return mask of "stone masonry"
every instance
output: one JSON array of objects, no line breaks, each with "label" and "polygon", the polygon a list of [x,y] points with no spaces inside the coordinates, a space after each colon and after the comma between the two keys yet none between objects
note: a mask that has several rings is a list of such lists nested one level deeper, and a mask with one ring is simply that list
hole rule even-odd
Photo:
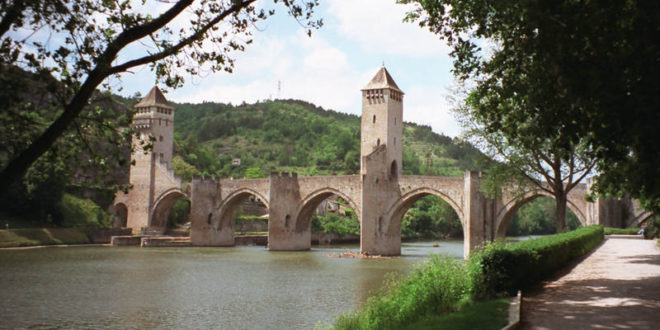
[{"label": "stone masonry", "polygon": [[[170,206],[179,198],[187,197],[191,198],[191,243],[200,246],[231,246],[235,244],[233,222],[237,209],[249,197],[258,198],[269,209],[268,250],[309,250],[311,246],[311,218],[319,204],[330,196],[336,195],[345,200],[356,213],[360,224],[360,248],[362,253],[374,255],[399,255],[401,251],[401,223],[403,216],[415,201],[428,194],[439,196],[455,210],[463,224],[465,256],[482,243],[504,235],[510,218],[521,205],[547,193],[539,189],[520,193],[514,188],[505,188],[499,198],[489,199],[480,192],[480,173],[466,172],[463,178],[416,176],[401,176],[403,125],[403,93],[383,66],[362,91],[361,154],[360,175],[326,176],[299,176],[294,173],[271,173],[270,178],[245,180],[194,178],[188,193],[182,189],[181,183],[169,169],[172,153],[173,110],[156,87],[136,107],[137,113],[133,123],[143,137],[155,136],[153,152],[142,152],[135,143],[136,151],[133,156],[136,165],[131,168],[131,183],[134,187],[128,194],[118,193],[115,204],[117,210],[127,210],[127,226],[136,231],[164,232]],[[631,200],[597,200],[594,204],[586,201],[589,182],[573,189],[568,197],[568,205],[583,225],[598,224],[621,227],[645,221],[650,215]]]}]

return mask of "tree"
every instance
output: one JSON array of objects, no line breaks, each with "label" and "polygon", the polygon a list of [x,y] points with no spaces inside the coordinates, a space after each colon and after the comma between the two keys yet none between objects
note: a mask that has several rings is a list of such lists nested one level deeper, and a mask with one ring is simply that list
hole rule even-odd
[{"label": "tree", "polygon": [[483,125],[487,131],[506,131],[515,129],[529,117],[537,118],[537,129],[534,134],[541,139],[557,139],[556,147],[568,153],[577,145],[586,143],[592,156],[599,159],[597,167],[601,174],[597,184],[602,192],[626,191],[646,202],[646,206],[660,210],[660,146],[660,131],[655,127],[660,121],[660,82],[660,30],[660,3],[656,1],[637,0],[623,1],[531,1],[497,0],[475,1],[445,0],[440,1],[418,0],[398,0],[402,3],[418,5],[406,17],[440,36],[451,46],[454,60],[454,73],[460,80],[472,80],[478,88],[499,87],[511,97],[520,97],[533,106],[508,108],[492,112]]},{"label": "tree", "polygon": [[[58,97],[63,110],[52,123],[8,161],[0,173],[0,186],[5,186],[23,175],[30,165],[46,152],[67,129],[72,126],[101,84],[110,89],[108,80],[141,65],[149,64],[159,80],[170,87],[181,86],[184,73],[195,74],[203,67],[231,72],[234,61],[230,55],[232,51],[242,51],[251,41],[251,25],[274,14],[274,10],[256,9],[254,0],[193,1],[181,0],[174,2],[160,13],[145,13],[144,8],[134,8],[131,1],[117,1],[95,0],[90,1],[58,0],[26,1],[11,0],[0,3],[0,68],[15,65],[45,75],[54,75],[64,87]],[[308,33],[322,23],[312,19],[313,10],[318,4],[317,0],[273,0],[274,3],[281,3],[292,16],[308,28]],[[135,52],[132,47],[144,49],[141,55],[131,57]],[[62,40],[57,46],[48,44],[49,39]],[[40,34],[51,36],[39,39]]]},{"label": "tree", "polygon": [[[568,193],[589,174],[596,164],[596,160],[591,155],[588,144],[583,140],[576,145],[565,146],[562,137],[558,135],[551,138],[543,138],[539,133],[541,124],[538,117],[516,118],[515,124],[495,130],[487,128],[491,118],[501,113],[510,113],[525,112],[517,108],[534,107],[542,110],[555,105],[551,102],[544,105],[531,103],[524,92],[510,93],[497,85],[485,84],[474,88],[456,110],[466,130],[464,134],[476,145],[494,159],[502,161],[488,169],[484,187],[487,193],[494,195],[498,194],[503,186],[518,190],[519,195],[530,189],[539,189],[553,196],[556,201],[556,218],[557,232],[563,232],[565,227]],[[536,88],[540,87],[537,83]]]}]

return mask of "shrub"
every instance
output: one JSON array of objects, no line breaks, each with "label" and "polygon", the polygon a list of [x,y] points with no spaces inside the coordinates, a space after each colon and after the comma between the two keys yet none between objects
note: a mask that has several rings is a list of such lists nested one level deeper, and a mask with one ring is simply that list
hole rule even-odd
[{"label": "shrub", "polygon": [[631,235],[636,234],[639,232],[640,228],[621,228],[605,227],[604,230],[604,234],[607,235]]},{"label": "shrub", "polygon": [[567,265],[572,261],[588,253],[602,241],[604,233],[602,226],[582,227],[574,231],[521,242],[507,247],[501,243],[488,245],[469,259],[473,292],[475,299],[483,299],[505,294],[513,294],[519,289],[528,289]]},{"label": "shrub", "polygon": [[434,256],[428,261],[415,269],[407,278],[391,282],[379,293],[372,297],[357,311],[340,316],[335,322],[335,329],[398,329],[409,325],[418,320],[430,315],[439,315],[458,310],[467,305],[475,302],[513,293],[519,289],[529,288],[566,265],[571,261],[589,252],[603,240],[603,227],[597,226],[580,228],[575,231],[526,241],[510,246],[500,242],[486,245],[482,250],[472,255],[467,262],[444,257]]},{"label": "shrub", "polygon": [[106,212],[102,210],[99,206],[89,199],[82,199],[69,194],[64,194],[60,204],[60,208],[62,215],[62,226],[67,227],[87,227],[91,226],[100,227],[110,227],[112,224],[112,217]]}]

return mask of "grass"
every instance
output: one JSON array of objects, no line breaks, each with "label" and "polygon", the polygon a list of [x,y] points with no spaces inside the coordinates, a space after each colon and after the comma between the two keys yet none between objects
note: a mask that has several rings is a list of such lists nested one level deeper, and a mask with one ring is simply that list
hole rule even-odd
[{"label": "grass", "polygon": [[390,280],[381,292],[369,298],[360,310],[340,316],[335,322],[335,329],[398,329],[417,321],[423,315],[441,315],[459,310],[470,303],[470,277],[467,265],[462,261],[447,257],[433,256],[426,262],[415,268],[408,277],[396,281]]},{"label": "grass", "polygon": [[0,248],[7,247],[17,247],[26,246],[47,245],[70,244],[88,244],[90,241],[83,229],[69,228],[24,228],[22,229],[0,230]]},{"label": "grass", "polygon": [[434,256],[413,271],[408,277],[395,281],[390,281],[381,292],[370,298],[357,310],[343,315],[337,318],[334,325],[336,329],[427,329],[445,327],[453,329],[469,329],[500,328],[505,325],[509,310],[504,306],[508,300],[507,295],[519,290],[532,287],[579,257],[587,253],[600,244],[603,238],[603,228],[599,226],[582,227],[574,231],[526,241],[510,246],[500,243],[490,244],[480,251],[471,255],[467,262],[444,257]]},{"label": "grass", "polygon": [[604,234],[607,235],[635,235],[639,233],[640,228],[621,228],[605,227],[604,230]]},{"label": "grass", "polygon": [[496,330],[502,328],[508,324],[508,318],[509,298],[501,298],[477,303],[467,306],[456,312],[444,315],[429,315],[401,329],[415,330],[436,329],[457,329],[455,330],[490,329]]}]

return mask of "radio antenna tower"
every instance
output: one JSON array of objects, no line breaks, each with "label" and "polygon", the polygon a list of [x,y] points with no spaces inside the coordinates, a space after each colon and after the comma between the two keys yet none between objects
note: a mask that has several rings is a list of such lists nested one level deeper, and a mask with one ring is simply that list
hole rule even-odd
[{"label": "radio antenna tower", "polygon": [[281,97],[281,82],[282,81],[278,80],[278,89],[277,98],[280,99]]}]

